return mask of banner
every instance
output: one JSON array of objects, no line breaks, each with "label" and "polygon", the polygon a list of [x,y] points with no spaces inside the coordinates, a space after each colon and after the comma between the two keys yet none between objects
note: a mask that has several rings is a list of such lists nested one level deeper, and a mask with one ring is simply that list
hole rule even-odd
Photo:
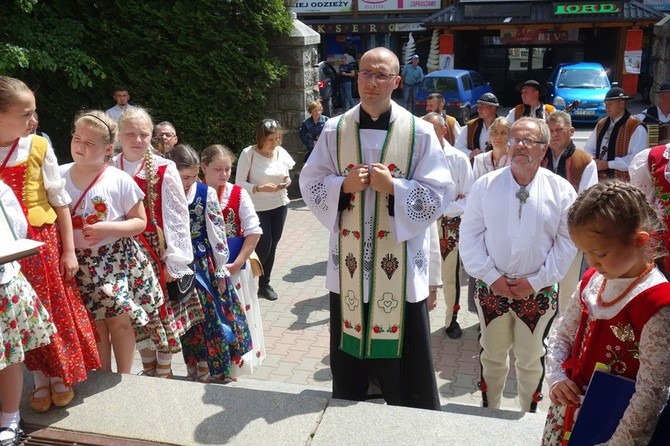
[{"label": "banner", "polygon": [[353,0],[334,0],[330,1],[322,0],[298,0],[292,9],[296,14],[311,13],[337,13],[342,12],[344,13],[353,11]]},{"label": "banner", "polygon": [[358,11],[362,12],[371,11],[382,11],[401,10],[405,11],[418,10],[441,9],[441,0],[358,0]]}]

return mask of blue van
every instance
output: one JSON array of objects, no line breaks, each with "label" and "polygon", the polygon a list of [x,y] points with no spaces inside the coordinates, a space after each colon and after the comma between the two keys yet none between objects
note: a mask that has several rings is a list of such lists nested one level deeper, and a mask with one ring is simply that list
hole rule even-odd
[{"label": "blue van", "polygon": [[417,114],[425,113],[427,97],[432,93],[441,93],[445,99],[445,109],[446,113],[456,118],[461,124],[465,124],[470,117],[471,113],[476,113],[477,101],[483,93],[492,92],[490,84],[484,81],[480,74],[474,71],[457,69],[434,71],[426,75],[420,86],[415,99],[415,110]]},{"label": "blue van", "polygon": [[595,122],[607,115],[604,106],[604,98],[611,85],[606,72],[601,64],[589,62],[580,62],[576,63],[563,63],[556,66],[547,82],[548,102],[554,104],[558,110],[565,108],[564,104],[568,106],[571,117],[574,122]]}]

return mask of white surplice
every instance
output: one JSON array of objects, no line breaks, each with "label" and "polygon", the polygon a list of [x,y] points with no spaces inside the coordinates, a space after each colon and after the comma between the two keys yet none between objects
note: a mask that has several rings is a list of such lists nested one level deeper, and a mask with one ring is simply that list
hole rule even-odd
[{"label": "white surplice", "polygon": [[[445,213],[448,204],[455,199],[455,187],[442,150],[432,125],[416,118],[415,143],[408,179],[394,178],[394,214],[393,221],[395,241],[399,243],[407,240],[407,287],[406,302],[420,302],[428,296],[428,266],[430,246],[429,235],[429,226]],[[300,175],[300,186],[303,198],[310,209],[319,220],[330,232],[326,286],[331,292],[339,293],[339,217],[338,204],[344,178],[338,170],[336,137],[337,125],[341,117],[328,120],[315,147]],[[364,207],[364,290],[365,302],[368,302],[372,256],[373,220],[375,193],[371,187],[363,193]],[[362,164],[379,163],[383,145],[388,132],[382,130],[360,129]],[[390,119],[392,123],[404,109],[393,103]],[[360,120],[360,105],[353,111],[356,121]]]}]

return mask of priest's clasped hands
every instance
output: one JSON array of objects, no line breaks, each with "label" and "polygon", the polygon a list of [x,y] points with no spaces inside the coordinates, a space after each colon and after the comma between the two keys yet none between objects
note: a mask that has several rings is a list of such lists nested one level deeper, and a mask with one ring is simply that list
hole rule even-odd
[{"label": "priest's clasped hands", "polygon": [[342,191],[345,193],[354,193],[362,191],[370,187],[377,192],[394,195],[393,184],[393,178],[387,166],[380,163],[372,163],[370,166],[361,164],[354,166],[346,176],[342,185]]}]

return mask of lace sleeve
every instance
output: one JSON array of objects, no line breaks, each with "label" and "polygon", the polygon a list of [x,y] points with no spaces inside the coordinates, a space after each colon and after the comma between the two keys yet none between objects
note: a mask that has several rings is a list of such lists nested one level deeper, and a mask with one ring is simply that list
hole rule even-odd
[{"label": "lace sleeve", "polygon": [[55,207],[66,206],[72,202],[71,198],[65,189],[65,179],[61,178],[57,159],[50,143],[48,144],[45,158],[42,167],[42,173],[44,185],[47,192],[47,197],[50,204]]},{"label": "lace sleeve", "polygon": [[165,260],[170,277],[180,278],[192,272],[187,265],[193,261],[193,254],[190,233],[189,211],[180,177],[174,163],[169,163],[164,174],[161,191],[162,203],[163,229],[166,241]]},{"label": "lace sleeve", "polygon": [[642,329],[639,347],[639,357],[640,365],[636,380],[636,389],[617,429],[609,441],[605,444],[609,446],[628,446],[647,445],[653,433],[659,416],[667,401],[670,384],[670,328],[670,306],[666,306],[653,316]]},{"label": "lace sleeve", "polygon": [[581,303],[579,296],[579,288],[577,288],[573,295],[562,316],[552,330],[548,340],[547,367],[547,374],[546,378],[550,387],[557,382],[567,378],[562,365],[571,353],[580,321],[582,312]]},{"label": "lace sleeve", "polygon": [[250,196],[244,189],[241,192],[241,196],[239,208],[239,214],[243,233],[246,235],[255,234],[262,234],[262,230],[260,227],[259,219]]},{"label": "lace sleeve", "polygon": [[221,207],[216,192],[213,188],[209,187],[207,191],[206,216],[205,220],[206,224],[207,235],[212,251],[215,269],[215,277],[220,278],[224,278],[230,275],[224,265],[228,262],[229,252],[227,242],[223,217]]}]

